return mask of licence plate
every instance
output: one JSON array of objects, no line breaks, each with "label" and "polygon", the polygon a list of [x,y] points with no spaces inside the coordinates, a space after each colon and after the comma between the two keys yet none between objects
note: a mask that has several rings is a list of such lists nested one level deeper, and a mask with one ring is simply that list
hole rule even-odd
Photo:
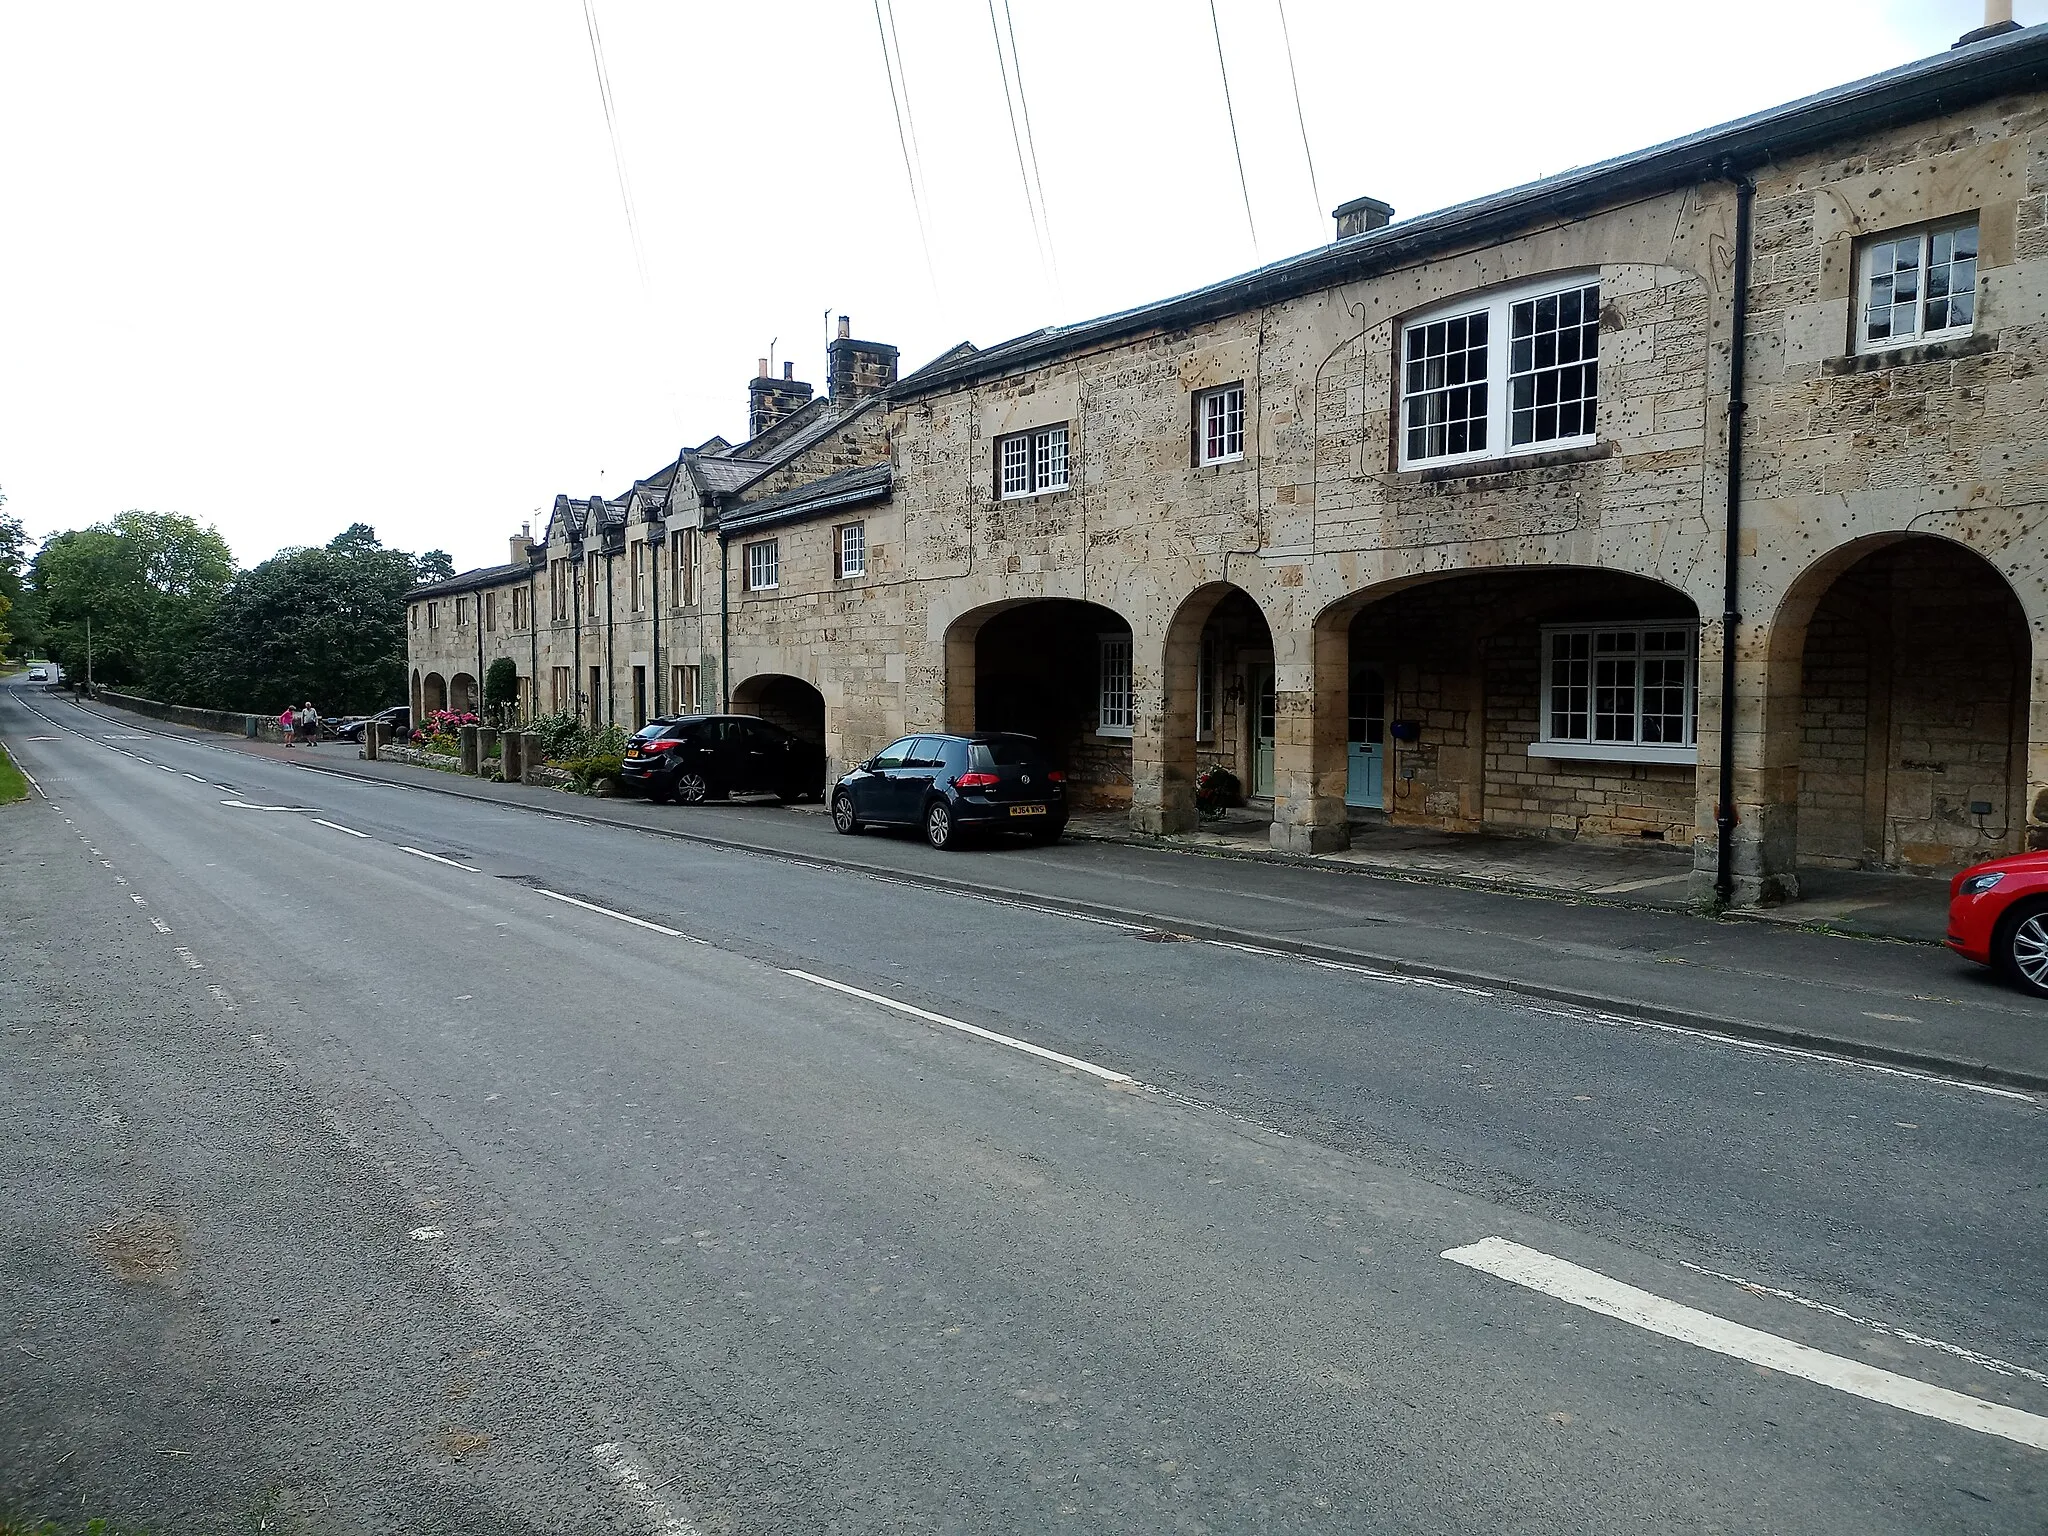
[{"label": "licence plate", "polygon": [[641,751],[637,748],[629,748],[625,755],[628,758],[637,758],[641,756]]},{"label": "licence plate", "polygon": [[1043,815],[1047,813],[1047,807],[1041,804],[1033,804],[1031,805],[1012,805],[1009,809],[1010,816],[1020,816]]}]

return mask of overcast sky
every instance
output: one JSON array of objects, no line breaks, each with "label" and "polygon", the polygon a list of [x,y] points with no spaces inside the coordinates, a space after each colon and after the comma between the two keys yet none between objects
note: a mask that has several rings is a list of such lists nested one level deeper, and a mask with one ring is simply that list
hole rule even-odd
[{"label": "overcast sky", "polygon": [[[503,561],[506,536],[559,493],[615,493],[712,433],[743,437],[747,381],[769,349],[821,384],[829,312],[851,314],[855,335],[899,344],[907,370],[962,338],[982,344],[1184,290],[1329,240],[1329,208],[1366,193],[1413,215],[1661,140],[1943,50],[1983,16],[1978,0],[1433,0],[1284,0],[1314,176],[1302,143],[1276,0],[1215,0],[1252,209],[1240,189],[1208,0],[1008,0],[1045,215],[1035,234],[987,0],[893,0],[896,49],[920,167],[929,261],[909,189],[873,0],[758,0],[748,4],[593,0],[647,276],[636,263],[581,0],[215,4],[0,0],[0,490],[36,536],[136,509],[182,512],[219,528],[245,564],[365,520],[398,548],[447,547],[461,567]],[[2020,22],[2048,21],[2048,0],[2020,0]]]}]

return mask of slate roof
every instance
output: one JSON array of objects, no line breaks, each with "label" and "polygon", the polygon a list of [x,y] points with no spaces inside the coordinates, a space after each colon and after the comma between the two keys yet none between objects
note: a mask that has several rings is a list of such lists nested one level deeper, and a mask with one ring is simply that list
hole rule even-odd
[{"label": "slate roof", "polygon": [[415,587],[407,596],[408,602],[424,598],[436,598],[462,594],[524,578],[531,569],[526,562],[474,569],[442,581]]},{"label": "slate roof", "polygon": [[773,525],[804,520],[833,511],[888,498],[893,488],[893,468],[885,463],[841,471],[792,490],[732,508],[719,524],[725,532],[746,532]]},{"label": "slate roof", "polygon": [[906,398],[1047,362],[1082,348],[1157,329],[1177,329],[1412,264],[1428,256],[1501,239],[1537,224],[1578,218],[1625,201],[1725,177],[1727,166],[1746,170],[1883,128],[1939,115],[2004,93],[2040,89],[2048,80],[2048,24],[2012,31],[1651,147],[1338,241],[1202,288],[1073,325],[1048,327],[950,361],[943,358],[890,388],[892,398]]}]

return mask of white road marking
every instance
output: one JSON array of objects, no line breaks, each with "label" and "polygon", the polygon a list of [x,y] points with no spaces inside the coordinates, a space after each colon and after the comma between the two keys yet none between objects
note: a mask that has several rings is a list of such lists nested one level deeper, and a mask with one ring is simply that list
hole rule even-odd
[{"label": "white road marking", "polygon": [[206,783],[202,776],[187,772],[182,775],[195,782]]},{"label": "white road marking", "polygon": [[406,845],[399,845],[401,850],[415,856],[470,872],[481,873],[480,869]]},{"label": "white road marking", "polygon": [[1845,1320],[1870,1331],[1951,1355],[1998,1375],[2023,1377],[2048,1387],[2048,1373],[2043,1372],[1850,1313],[1844,1309],[1785,1290],[1681,1260],[1685,1268],[1709,1277],[1724,1280],[1752,1293],[1786,1301]]},{"label": "white road marking", "polygon": [[1491,991],[1431,977],[1405,975],[1400,973],[1382,971],[1358,965],[1311,957],[1310,963],[1322,969],[1361,975],[1370,979],[1397,985],[1412,985],[1430,987],[1490,999],[1496,995]]},{"label": "white road marking", "polygon": [[279,806],[250,804],[238,799],[231,799],[220,802],[223,806],[247,809],[263,812],[277,812],[308,813],[318,808],[299,806]]},{"label": "white road marking", "polygon": [[805,971],[785,968],[785,974],[945,1027],[950,1028],[1049,1061],[1087,1073],[1105,1081],[1132,1085],[1136,1080],[1126,1074],[1028,1042]]},{"label": "white road marking", "polygon": [[56,736],[33,736],[24,739],[29,742],[45,742],[58,741],[64,738]]},{"label": "white road marking", "polygon": [[139,894],[135,894],[131,893],[131,900],[139,906],[147,907],[148,903],[146,899]]},{"label": "white road marking", "polygon": [[152,914],[150,921],[158,933],[169,935],[172,931],[170,926]]},{"label": "white road marking", "polygon": [[1443,1252],[1443,1258],[1657,1334],[1932,1419],[2048,1451],[2048,1418],[1926,1383],[1828,1353],[1670,1301],[1585,1268],[1496,1236]]},{"label": "white road marking", "polygon": [[594,913],[607,916],[632,925],[668,936],[702,944],[709,942],[665,926],[543,888],[533,887],[535,893]]},{"label": "white road marking", "polygon": [[699,1529],[682,1517],[674,1514],[648,1483],[644,1467],[619,1444],[610,1442],[593,1447],[592,1455],[625,1495],[629,1497],[652,1522],[651,1529],[659,1536],[701,1536]]},{"label": "white road marking", "polygon": [[178,771],[168,765],[157,764],[164,772],[176,774]]},{"label": "white road marking", "polygon": [[174,951],[189,968],[203,968],[203,963],[185,947],[177,947]]},{"label": "white road marking", "polygon": [[314,823],[344,833],[353,837],[368,839],[370,835],[318,817],[311,818]]},{"label": "white road marking", "polygon": [[437,1227],[421,1227],[411,1231],[409,1236],[416,1241],[427,1241],[439,1239],[445,1236],[444,1229]]}]

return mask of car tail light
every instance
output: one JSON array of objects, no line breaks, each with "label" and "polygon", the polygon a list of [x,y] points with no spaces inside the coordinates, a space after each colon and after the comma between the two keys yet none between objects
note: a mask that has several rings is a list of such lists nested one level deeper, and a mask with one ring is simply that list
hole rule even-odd
[{"label": "car tail light", "polygon": [[680,740],[668,739],[659,739],[638,743],[643,752],[661,752],[674,749],[684,745]]},{"label": "car tail light", "polygon": [[957,776],[955,780],[956,787],[963,789],[982,789],[996,786],[1000,781],[996,774],[981,772],[971,772]]},{"label": "car tail light", "polygon": [[1051,770],[1045,775],[1049,782],[1056,783],[1065,783],[1065,776],[1063,772],[1059,770]]}]

